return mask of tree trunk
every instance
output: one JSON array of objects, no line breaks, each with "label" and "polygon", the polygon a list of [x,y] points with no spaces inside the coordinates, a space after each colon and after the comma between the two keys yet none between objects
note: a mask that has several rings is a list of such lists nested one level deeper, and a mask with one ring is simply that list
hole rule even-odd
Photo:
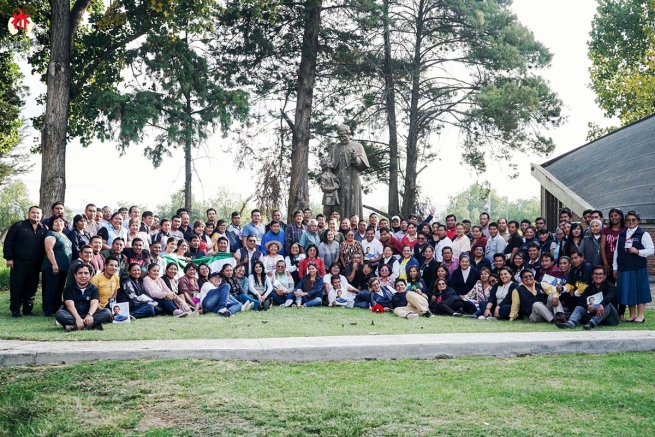
[{"label": "tree trunk", "polygon": [[389,182],[388,211],[391,216],[399,214],[400,210],[398,183],[398,147],[394,83],[392,65],[392,58],[390,38],[389,17],[389,0],[384,0],[384,30],[383,34],[384,38],[385,56],[384,68],[386,107],[389,136],[389,157],[390,161],[389,172]]},{"label": "tree trunk", "polygon": [[47,85],[46,106],[41,134],[42,164],[40,188],[40,206],[46,214],[50,212],[50,206],[57,201],[65,201],[66,180],[65,171],[66,137],[69,111],[70,107],[70,82],[71,78],[70,65],[71,36],[70,27],[70,2],[63,0],[51,0],[51,22],[50,39],[51,43],[50,60],[47,71]]},{"label": "tree trunk", "polygon": [[419,127],[418,112],[419,90],[421,75],[421,50],[423,23],[423,17],[425,0],[420,0],[417,13],[416,22],[415,48],[412,71],[412,86],[409,119],[409,129],[407,143],[406,168],[404,190],[405,188],[405,194],[402,211],[402,216],[406,217],[415,212],[417,201],[417,169],[418,149]]},{"label": "tree trunk", "polygon": [[292,159],[288,207],[288,216],[290,221],[294,210],[309,207],[308,172],[310,128],[310,121],[312,110],[313,91],[315,82],[318,50],[318,41],[320,26],[320,19],[322,0],[306,0],[304,8],[304,31],[300,64],[298,71],[297,99],[296,103],[295,118],[292,140]]},{"label": "tree trunk", "polygon": [[184,147],[185,157],[185,208],[189,211],[191,211],[192,205],[192,173],[191,164],[192,130],[193,126],[191,102],[191,98],[189,92],[186,95],[186,110],[185,143]]}]

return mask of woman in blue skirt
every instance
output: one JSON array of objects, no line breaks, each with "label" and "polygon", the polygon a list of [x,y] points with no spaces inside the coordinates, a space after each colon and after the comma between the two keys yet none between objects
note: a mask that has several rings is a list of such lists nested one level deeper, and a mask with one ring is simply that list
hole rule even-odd
[{"label": "woman in blue skirt", "polygon": [[620,232],[614,255],[613,269],[615,277],[617,277],[617,292],[619,303],[629,307],[630,317],[625,322],[644,323],[645,305],[651,301],[651,296],[647,268],[647,257],[655,254],[655,249],[651,236],[644,229],[639,226],[640,218],[638,211],[631,210],[625,215],[626,228]]}]

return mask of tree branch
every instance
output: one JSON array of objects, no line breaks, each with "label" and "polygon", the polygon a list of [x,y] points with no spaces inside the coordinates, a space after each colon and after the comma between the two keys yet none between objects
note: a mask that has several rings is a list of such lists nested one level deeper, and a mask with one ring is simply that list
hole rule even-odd
[{"label": "tree branch", "polygon": [[76,0],[72,9],[70,13],[70,36],[71,48],[73,43],[73,36],[80,24],[84,14],[91,1],[92,0]]},{"label": "tree branch", "polygon": [[293,134],[294,133],[295,135],[295,126],[293,122],[286,113],[283,109],[280,109],[281,114],[289,126]]}]

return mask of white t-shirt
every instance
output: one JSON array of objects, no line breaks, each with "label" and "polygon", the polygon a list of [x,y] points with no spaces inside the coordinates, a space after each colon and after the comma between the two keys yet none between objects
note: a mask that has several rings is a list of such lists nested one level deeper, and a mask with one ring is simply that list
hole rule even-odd
[{"label": "white t-shirt", "polygon": [[375,259],[381,256],[383,252],[383,247],[380,241],[374,238],[370,243],[366,238],[361,242],[362,250],[364,254],[364,260],[370,260]]}]

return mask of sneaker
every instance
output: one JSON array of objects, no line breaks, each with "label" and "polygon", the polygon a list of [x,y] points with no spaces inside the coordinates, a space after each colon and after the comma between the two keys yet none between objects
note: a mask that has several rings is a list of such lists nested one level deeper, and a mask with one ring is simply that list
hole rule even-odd
[{"label": "sneaker", "polygon": [[198,317],[199,315],[197,311],[193,311],[191,310],[187,312],[188,316],[191,317]]},{"label": "sneaker", "polygon": [[477,319],[482,320],[486,320],[486,318],[482,315],[480,316],[478,316]]},{"label": "sneaker", "polygon": [[66,325],[65,328],[66,332],[69,332],[77,330],[77,326],[75,325]]},{"label": "sneaker", "polygon": [[262,311],[266,311],[270,308],[271,304],[271,300],[269,299],[268,298],[260,307],[260,308]]},{"label": "sneaker", "polygon": [[280,308],[289,307],[293,305],[293,300],[291,299],[287,299],[284,304],[280,305]]},{"label": "sneaker", "polygon": [[559,322],[559,321],[555,323],[556,326],[561,329],[572,329],[576,327],[571,323],[567,322]]},{"label": "sneaker", "polygon": [[55,319],[55,326],[62,326],[59,322]]},{"label": "sneaker", "polygon": [[136,320],[136,318],[132,315],[129,316],[129,317],[132,322]]},{"label": "sneaker", "polygon": [[588,323],[583,326],[584,330],[591,330],[595,328],[595,327],[592,323]]},{"label": "sneaker", "polygon": [[427,318],[431,318],[435,316],[433,315],[435,314],[431,313],[429,310],[422,314],[422,315]]},{"label": "sneaker", "polygon": [[471,315],[467,315],[466,318],[476,319],[479,317],[477,316],[476,316],[472,314]]},{"label": "sneaker", "polygon": [[249,301],[243,303],[240,310],[241,311],[243,312],[248,311],[249,307]]},{"label": "sneaker", "polygon": [[[494,321],[498,320],[497,318],[493,316],[490,316],[485,319],[487,320]],[[484,317],[483,315],[482,317]]]},{"label": "sneaker", "polygon": [[406,318],[411,320],[412,319],[416,319],[418,318],[418,314],[411,312],[406,315]]},{"label": "sneaker", "polygon": [[222,317],[232,317],[232,313],[226,308],[224,308],[218,311],[218,315]]},{"label": "sneaker", "polygon": [[452,316],[455,317],[460,317],[463,315],[460,313],[455,312]]},{"label": "sneaker", "polygon": [[558,321],[556,322],[564,323],[567,321],[566,318],[565,314],[561,312],[555,314],[555,319]]},{"label": "sneaker", "polygon": [[187,316],[188,314],[188,313],[180,309],[176,309],[173,313],[173,316],[177,318],[182,318]]}]

